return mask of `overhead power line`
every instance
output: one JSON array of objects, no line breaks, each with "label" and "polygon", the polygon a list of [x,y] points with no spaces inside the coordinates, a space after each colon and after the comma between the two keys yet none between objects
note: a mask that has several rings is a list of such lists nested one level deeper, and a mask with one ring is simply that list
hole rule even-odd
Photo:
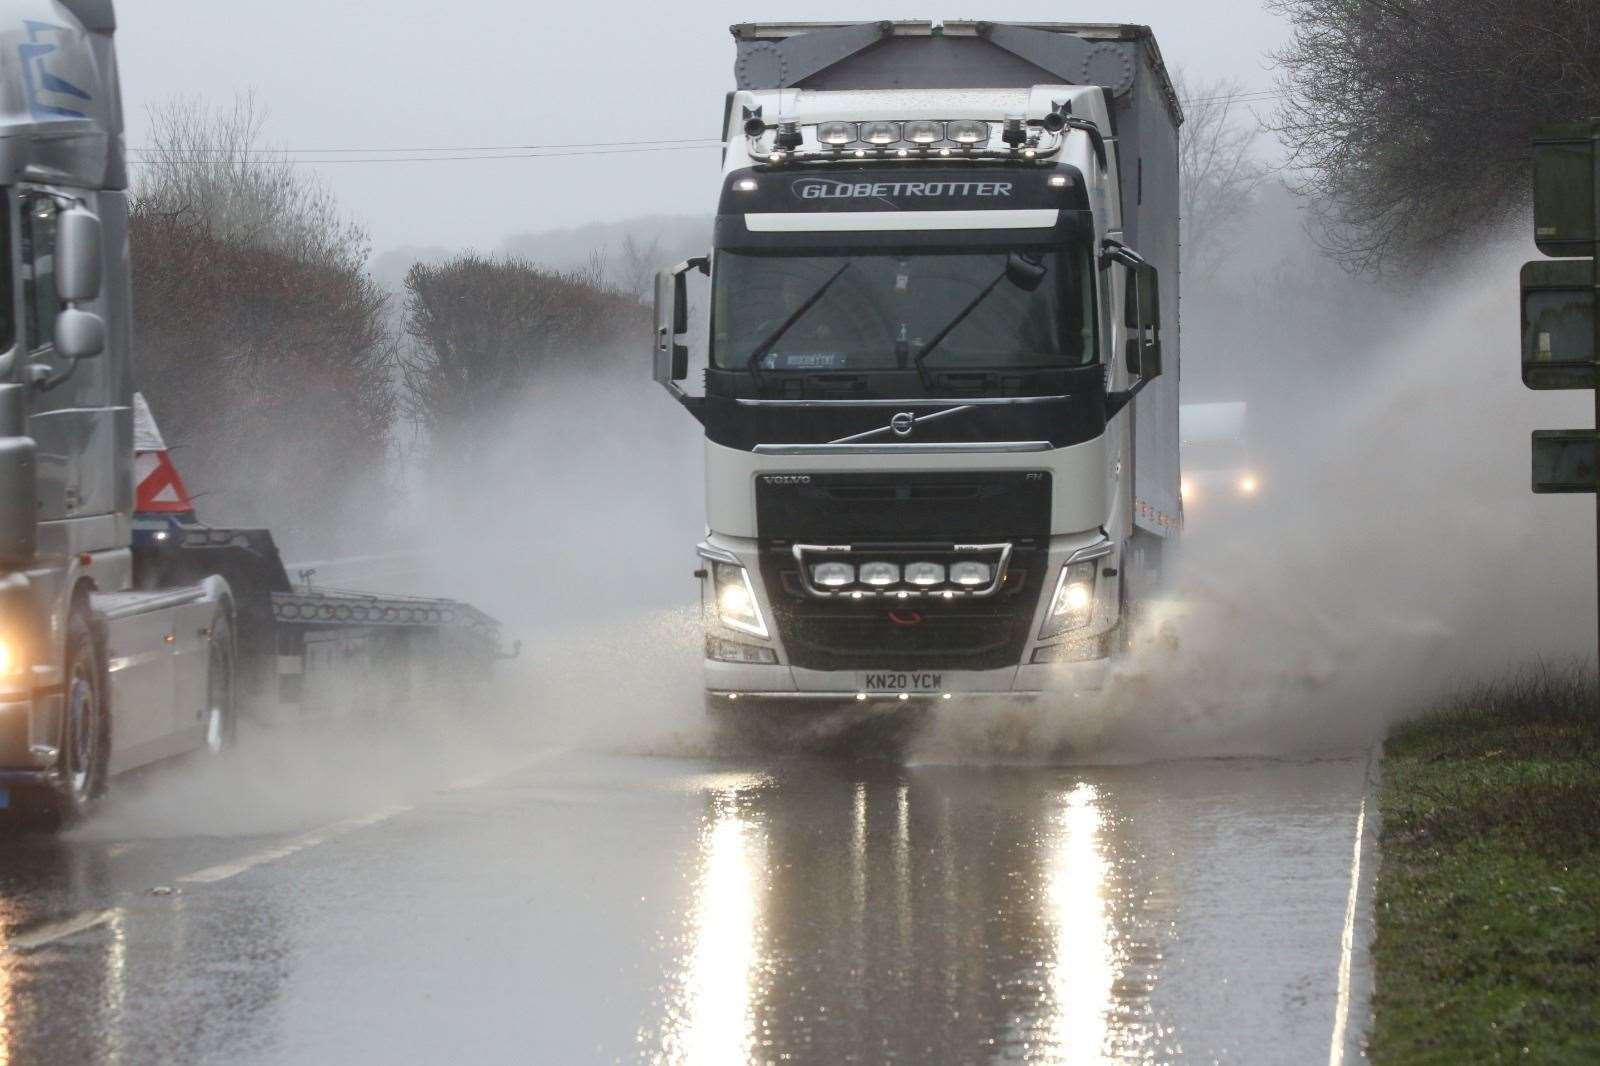
[{"label": "overhead power line", "polygon": [[[134,164],[151,165],[166,163],[189,165],[268,165],[286,162],[310,165],[320,165],[515,160],[695,150],[721,146],[721,138],[701,137],[671,139],[470,146],[342,147],[235,149],[198,146],[169,154],[158,148],[138,146],[129,148]],[[1187,99],[1187,103],[1235,102],[1284,96],[1284,90],[1275,88],[1253,90]]]}]

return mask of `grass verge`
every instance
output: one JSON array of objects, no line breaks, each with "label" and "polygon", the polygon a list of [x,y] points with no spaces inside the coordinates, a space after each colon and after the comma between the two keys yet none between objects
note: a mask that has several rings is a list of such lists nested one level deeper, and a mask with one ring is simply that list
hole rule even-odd
[{"label": "grass verge", "polygon": [[1385,747],[1379,802],[1382,818],[1376,898],[1375,987],[1370,1053],[1375,1063],[1600,1063],[1600,713],[1591,669],[1541,667],[1462,693],[1435,712],[1393,729]]}]

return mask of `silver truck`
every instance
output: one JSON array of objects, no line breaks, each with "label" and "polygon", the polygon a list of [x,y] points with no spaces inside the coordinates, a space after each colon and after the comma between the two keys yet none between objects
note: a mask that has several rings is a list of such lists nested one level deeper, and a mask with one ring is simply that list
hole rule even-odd
[{"label": "silver truck", "polygon": [[208,528],[183,504],[143,514],[135,504],[135,378],[131,364],[127,174],[111,0],[5,0],[0,3],[0,444],[0,810],[32,805],[62,823],[83,815],[116,772],[192,749],[222,750],[246,707],[296,707],[303,698],[307,667],[363,655],[392,678],[404,655],[427,649],[438,663],[482,662],[499,651],[495,620],[455,601],[331,593],[291,584],[269,532]]},{"label": "silver truck", "polygon": [[[1149,28],[1132,25],[901,22],[735,25],[735,87],[723,104],[725,143],[712,251],[662,272],[657,283],[654,377],[704,426],[708,534],[700,546],[707,705],[948,700],[975,697],[1032,697],[1087,688],[1126,641],[1128,620],[1159,579],[1164,548],[1182,527],[1178,445],[1178,101]],[[706,345],[698,346],[692,307],[710,305]],[[703,368],[703,388],[685,388],[692,361]]]}]

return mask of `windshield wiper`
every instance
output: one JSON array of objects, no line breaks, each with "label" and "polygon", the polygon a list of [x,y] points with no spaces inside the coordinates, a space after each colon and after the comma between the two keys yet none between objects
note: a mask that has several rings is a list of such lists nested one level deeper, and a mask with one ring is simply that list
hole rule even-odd
[{"label": "windshield wiper", "polygon": [[828,290],[851,266],[851,261],[847,261],[808,298],[803,302],[770,334],[753,350],[747,361],[747,368],[753,376],[758,376],[758,363],[777,343],[795,323],[820,301]]},{"label": "windshield wiper", "polygon": [[1002,281],[1010,279],[1019,289],[1030,292],[1036,289],[1047,273],[1047,269],[1037,257],[1012,252],[1008,254],[1004,269],[924,345],[914,360],[914,366],[924,383],[928,380],[924,365],[925,358],[978,307]]}]

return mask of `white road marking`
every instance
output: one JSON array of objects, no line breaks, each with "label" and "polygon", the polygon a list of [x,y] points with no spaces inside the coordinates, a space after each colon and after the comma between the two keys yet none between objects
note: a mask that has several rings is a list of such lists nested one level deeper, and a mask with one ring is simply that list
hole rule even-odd
[{"label": "white road marking", "polygon": [[11,952],[26,952],[62,940],[111,921],[115,916],[115,910],[103,910],[83,914],[49,923],[28,932],[13,935],[4,943]]},{"label": "white road marking", "polygon": [[1334,1021],[1328,1061],[1330,1066],[1343,1066],[1350,1004],[1351,971],[1354,948],[1354,930],[1359,891],[1361,854],[1364,834],[1366,795],[1372,758],[1369,754],[1362,782],[1363,791],[1356,822],[1350,883],[1341,937],[1341,948],[1337,979],[1337,994]]},{"label": "white road marking", "polygon": [[235,861],[214,866],[180,877],[179,881],[187,883],[213,883],[228,879],[262,864],[278,860],[319,845],[333,838],[376,825],[413,809],[411,805],[395,805],[382,808],[370,814],[333,823],[294,838],[278,846],[249,855]]},{"label": "white road marking", "polygon": [[[257,866],[278,860],[319,845],[331,839],[373,826],[414,809],[414,805],[392,805],[366,815],[336,822],[310,831],[274,847],[257,852],[231,862],[216,865],[179,877],[177,881],[185,883],[214,883],[229,879]],[[470,790],[562,754],[567,749],[550,749],[513,766],[482,772],[437,789],[440,794]]]}]

